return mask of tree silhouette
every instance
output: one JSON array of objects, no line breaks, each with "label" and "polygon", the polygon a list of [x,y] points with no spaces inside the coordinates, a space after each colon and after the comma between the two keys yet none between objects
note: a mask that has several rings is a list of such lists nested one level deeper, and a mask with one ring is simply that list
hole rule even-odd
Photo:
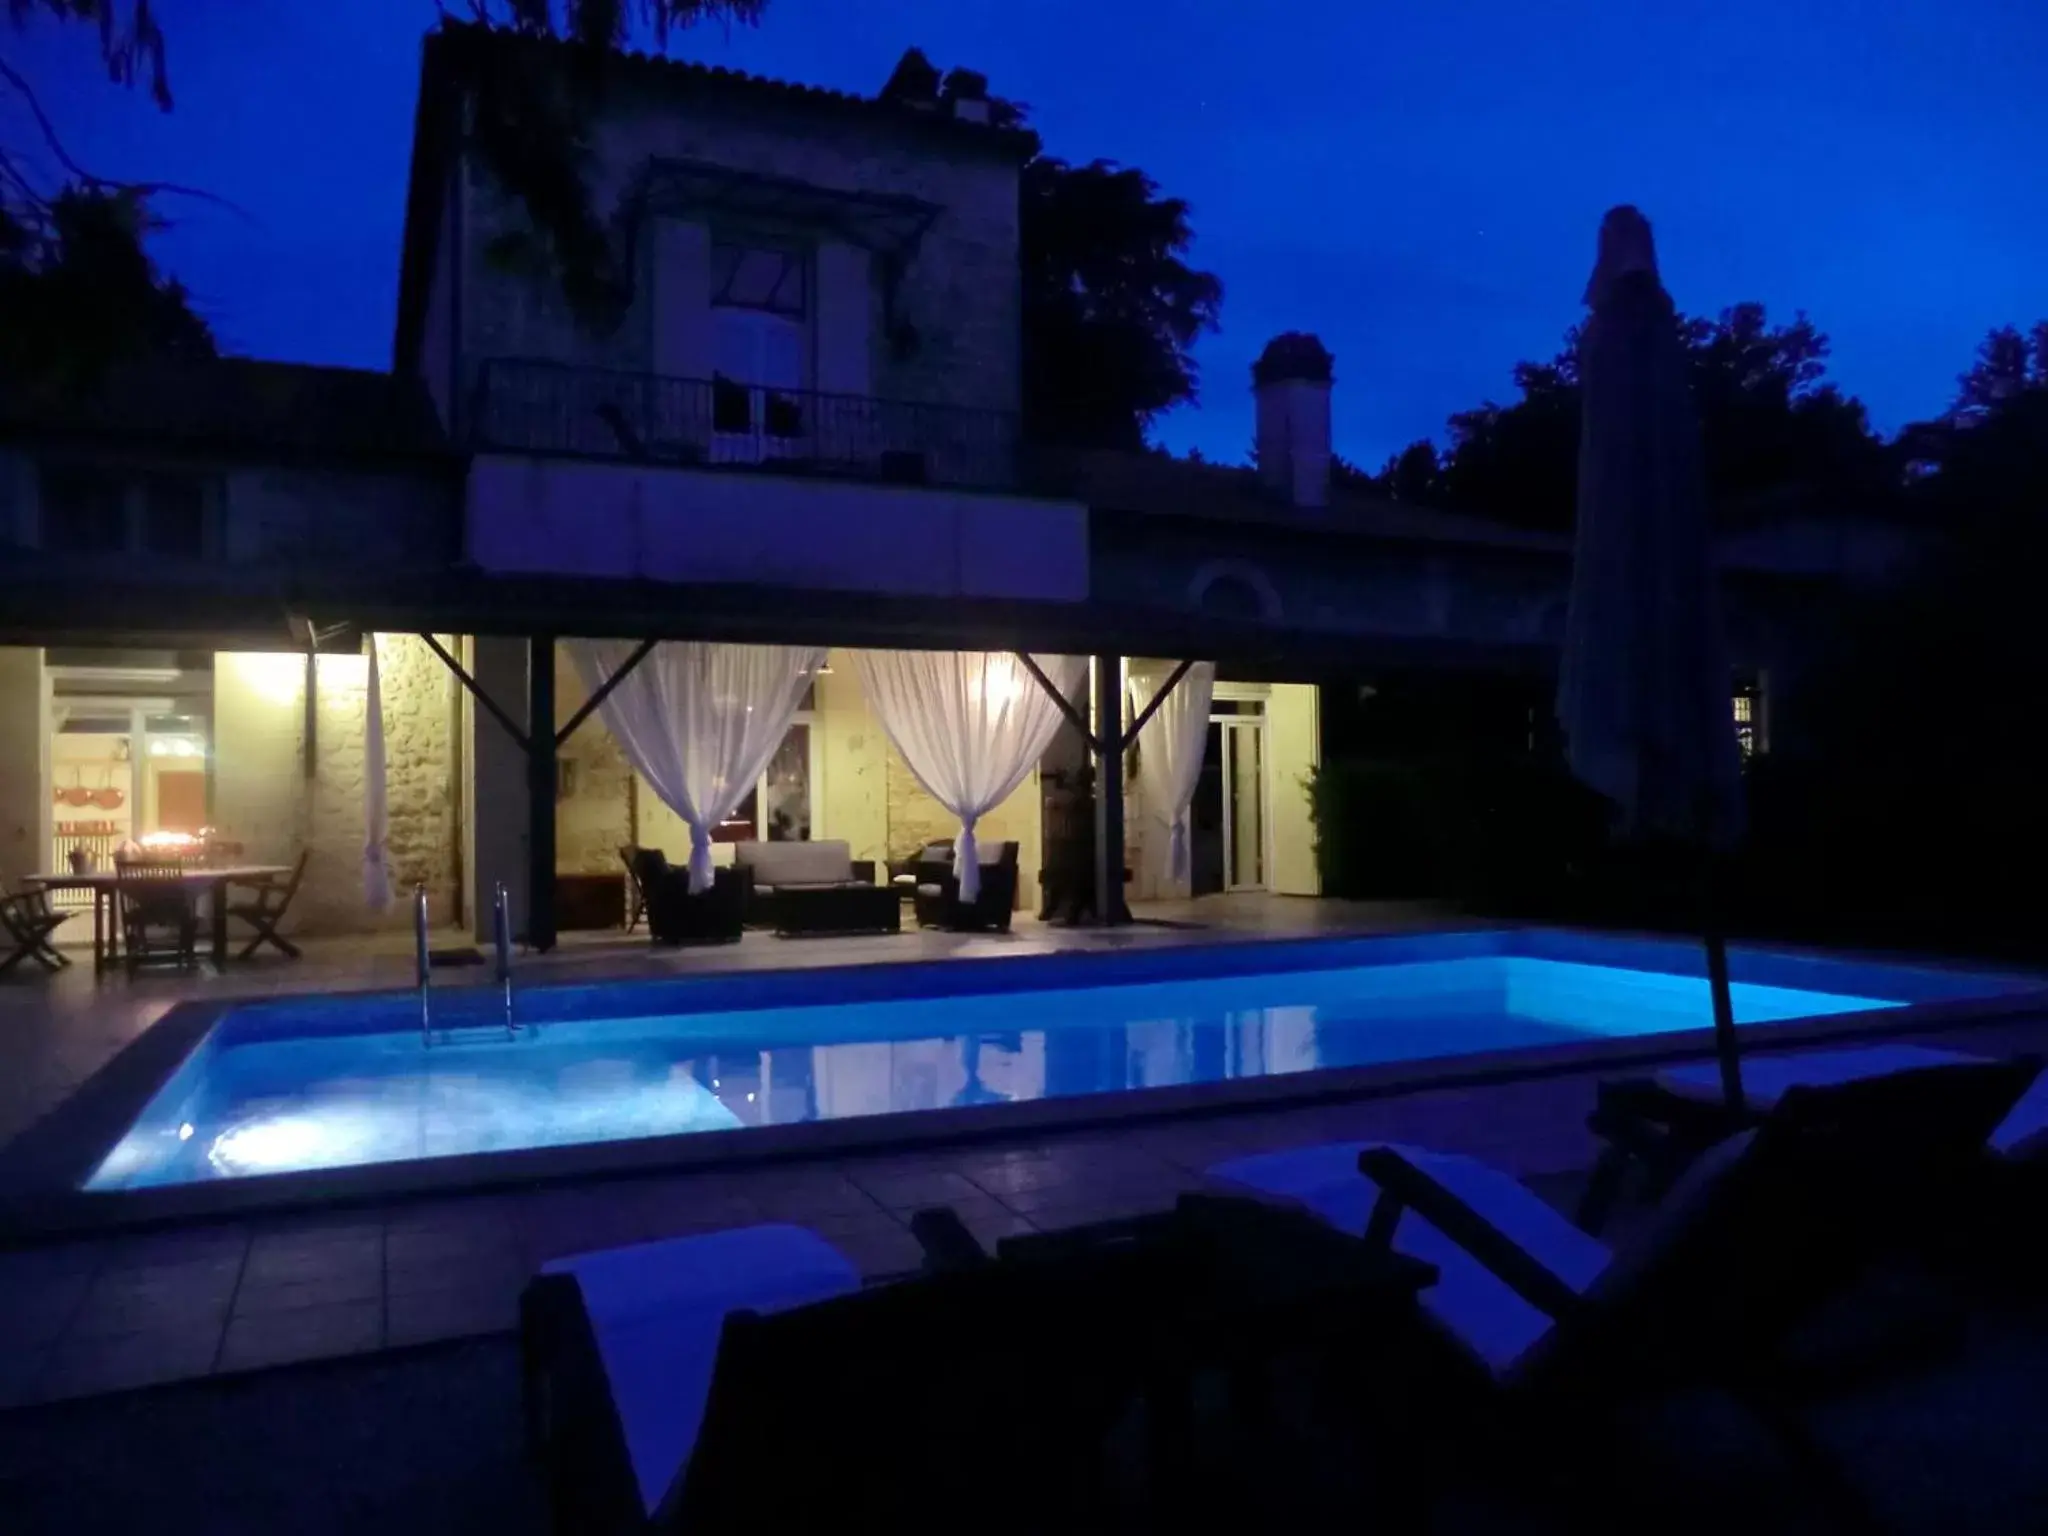
[{"label": "tree silhouette", "polygon": [[[153,355],[208,356],[215,350],[210,329],[194,311],[185,288],[158,272],[145,249],[148,235],[162,224],[153,201],[166,194],[205,195],[173,184],[121,182],[95,174],[72,155],[26,76],[0,57],[0,101],[14,105],[6,117],[27,135],[21,142],[0,142],[0,316],[0,369],[17,391],[84,388],[113,364]],[[172,107],[165,41],[149,0],[9,0],[9,16],[17,31],[36,21],[88,29],[111,81],[120,87],[142,86],[161,111]]]},{"label": "tree silhouette", "polygon": [[150,218],[145,200],[131,193],[73,187],[51,199],[47,220],[33,228],[0,212],[0,310],[9,320],[0,330],[0,372],[18,387],[61,390],[86,387],[116,364],[153,356],[208,357],[216,350],[208,325],[193,312],[183,286],[157,272],[143,245]]},{"label": "tree silhouette", "polygon": [[[1896,459],[1871,429],[1863,406],[1825,378],[1829,341],[1802,312],[1788,324],[1772,325],[1761,304],[1744,302],[1711,319],[1680,318],[1700,420],[1709,493],[1725,523],[1759,515],[1763,504],[1789,494],[1817,495],[1824,504],[1860,505],[1891,494],[1897,482]],[[1427,441],[1410,445],[1373,477],[1382,494],[1461,509],[1531,528],[1563,529],[1573,523],[1580,421],[1576,326],[1551,361],[1518,363],[1513,375],[1520,398],[1507,405],[1491,401],[1450,418],[1448,445],[1439,455]]]},{"label": "tree silhouette", "polygon": [[[1197,398],[1199,371],[1191,349],[1200,335],[1216,326],[1223,292],[1220,278],[1189,266],[1184,257],[1194,238],[1186,201],[1162,195],[1156,182],[1143,171],[1100,159],[1079,166],[1039,151],[1023,167],[1020,195],[1024,430],[1032,442],[1128,450],[1143,448],[1147,427],[1162,411]],[[1028,106],[988,95],[985,75],[961,68],[942,76],[920,50],[912,49],[882,91],[886,99],[947,101],[957,94],[989,99],[992,123],[1029,132]]]}]

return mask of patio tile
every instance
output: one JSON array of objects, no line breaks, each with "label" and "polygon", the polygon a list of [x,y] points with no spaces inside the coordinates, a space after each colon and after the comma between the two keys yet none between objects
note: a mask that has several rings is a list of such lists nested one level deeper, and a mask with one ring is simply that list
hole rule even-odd
[{"label": "patio tile", "polygon": [[219,1334],[190,1331],[146,1331],[107,1337],[63,1341],[52,1351],[31,1390],[34,1400],[51,1400],[127,1390],[207,1374],[219,1343]]},{"label": "patio tile", "polygon": [[877,1201],[863,1189],[838,1173],[821,1171],[803,1175],[776,1175],[739,1190],[762,1220],[806,1223],[819,1218],[841,1215],[871,1213],[877,1209]]},{"label": "patio tile", "polygon": [[231,1274],[226,1285],[218,1284],[205,1272],[170,1271],[162,1282],[107,1288],[95,1286],[63,1334],[66,1341],[145,1332],[205,1332],[216,1338],[228,1315],[233,1289]]},{"label": "patio tile", "polygon": [[512,1331],[518,1327],[519,1291],[512,1287],[469,1287],[393,1295],[387,1304],[386,1347],[398,1347],[441,1339]]},{"label": "patio tile", "polygon": [[[43,1279],[21,1278],[0,1285],[0,1358],[36,1350],[54,1341],[77,1315],[90,1290],[92,1278],[89,1272],[53,1272]],[[19,1275],[26,1278],[30,1273],[24,1269]]]},{"label": "patio tile", "polygon": [[905,1210],[954,1202],[963,1199],[986,1198],[988,1193],[962,1173],[937,1167],[922,1171],[872,1172],[851,1166],[846,1171],[849,1178],[885,1209]]},{"label": "patio tile", "polygon": [[384,1249],[384,1262],[387,1267],[408,1268],[512,1256],[518,1252],[518,1235],[509,1220],[500,1226],[488,1228],[457,1227],[448,1229],[421,1228],[393,1229],[387,1234]]},{"label": "patio tile", "polygon": [[216,1369],[223,1371],[254,1369],[306,1360],[366,1352],[381,1348],[384,1335],[384,1311],[382,1301],[352,1301],[234,1318],[222,1341]]},{"label": "patio tile", "polygon": [[1120,1194],[1099,1195],[1088,1199],[1042,1206],[1024,1215],[1041,1230],[1061,1230],[1069,1227],[1123,1219],[1170,1209],[1175,1201],[1171,1193],[1133,1191]]},{"label": "patio tile", "polygon": [[382,1298],[384,1279],[381,1271],[356,1269],[291,1281],[264,1283],[246,1278],[234,1298],[232,1315],[236,1318],[322,1308],[339,1304],[373,1302]]},{"label": "patio tile", "polygon": [[411,1264],[388,1261],[383,1277],[386,1296],[481,1287],[507,1286],[518,1289],[534,1271],[521,1250],[506,1249],[451,1255],[430,1263]]},{"label": "patio tile", "polygon": [[919,1269],[923,1258],[922,1249],[905,1226],[883,1219],[845,1229],[829,1239],[867,1280],[910,1273]]},{"label": "patio tile", "polygon": [[383,1262],[383,1236],[380,1229],[356,1229],[317,1236],[290,1232],[258,1234],[252,1244],[244,1271],[244,1285],[264,1286],[339,1279],[350,1275],[379,1273]]},{"label": "patio tile", "polygon": [[44,1341],[32,1347],[24,1346],[0,1350],[0,1410],[26,1405],[34,1400],[34,1389],[37,1379],[43,1374],[44,1364],[53,1346]]},{"label": "patio tile", "polygon": [[227,1263],[239,1265],[250,1244],[250,1232],[244,1227],[234,1225],[194,1227],[142,1234],[117,1242],[106,1255],[106,1269],[149,1269],[178,1264]]}]

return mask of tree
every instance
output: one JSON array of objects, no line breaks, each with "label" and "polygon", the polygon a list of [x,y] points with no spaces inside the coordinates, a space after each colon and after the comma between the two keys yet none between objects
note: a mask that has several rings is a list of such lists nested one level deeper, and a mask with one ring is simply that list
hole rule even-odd
[{"label": "tree", "polygon": [[1945,419],[1955,425],[1976,425],[1994,416],[2011,401],[2029,391],[2048,388],[2048,320],[2042,320],[2027,334],[2010,325],[1994,329],[1980,345],[1972,368],[1958,378],[1958,395]]},{"label": "tree", "polygon": [[1102,448],[1137,450],[1156,415],[1198,395],[1198,370],[1191,347],[1202,332],[1215,329],[1223,291],[1219,278],[1191,267],[1182,258],[1192,239],[1187,202],[1164,196],[1146,173],[1099,160],[1078,166],[1040,154],[1023,168],[1020,236],[1023,289],[1025,431],[1032,440]]},{"label": "tree", "polygon": [[[26,144],[0,143],[0,315],[0,370],[20,389],[69,389],[87,386],[111,365],[147,356],[212,356],[213,337],[182,285],[158,272],[146,249],[147,237],[163,224],[153,200],[168,194],[203,195],[171,184],[118,182],[93,173],[73,158],[26,76],[0,58],[0,98],[11,98],[32,132]],[[123,87],[143,85],[161,111],[172,106],[164,37],[148,0],[9,0],[9,15],[19,30],[35,19],[91,27],[110,80]]]},{"label": "tree", "polygon": [[208,358],[216,350],[209,327],[194,312],[183,286],[156,271],[143,242],[152,222],[145,199],[131,192],[73,186],[56,194],[38,225],[22,223],[0,210],[0,313],[9,317],[0,330],[0,375],[36,388],[70,389],[87,386],[111,366],[144,357]]},{"label": "tree", "polygon": [[[1828,340],[1802,312],[1788,325],[1770,325],[1763,306],[1747,302],[1723,311],[1717,319],[1680,318],[1700,420],[1708,492],[1724,521],[1741,521],[1763,498],[1790,492],[1820,492],[1832,502],[1859,505],[1891,495],[1897,480],[1895,458],[1870,428],[1864,407],[1825,378]],[[1506,406],[1492,401],[1453,416],[1436,483],[1419,480],[1421,457],[1416,455],[1411,482],[1433,490],[1441,504],[1536,528],[1567,529],[1574,516],[1580,407],[1577,361],[1578,328],[1573,327],[1559,353],[1547,363],[1523,362],[1513,372],[1520,399]]]},{"label": "tree", "polygon": [[[527,216],[531,230],[511,230],[491,244],[494,258],[544,268],[553,274],[572,313],[588,330],[603,333],[617,326],[630,304],[632,287],[623,238],[595,206],[590,189],[591,133],[608,85],[607,63],[638,33],[664,54],[678,33],[704,20],[753,25],[766,9],[767,0],[458,0],[467,25],[448,28],[462,54],[472,95],[468,104],[467,143],[480,165]],[[561,42],[569,47],[499,47],[506,36],[533,43]],[[455,20],[443,2],[444,23]]]},{"label": "tree", "polygon": [[[1099,159],[1078,166],[1039,150],[1022,169],[1020,200],[1024,430],[1032,441],[1093,448],[1140,450],[1148,427],[1163,410],[1197,398],[1199,373],[1191,348],[1202,333],[1216,329],[1223,291],[1220,279],[1184,260],[1193,238],[1190,206],[1182,199],[1162,196],[1156,182],[1142,171]],[[991,122],[1029,133],[1028,106],[988,96],[986,77],[959,68],[942,76],[919,50],[911,51],[883,91],[884,98],[945,101],[957,95],[989,99]]]},{"label": "tree", "polygon": [[2007,542],[2016,529],[2040,523],[2048,501],[2048,319],[2023,332],[2011,325],[1993,330],[1980,346],[1972,368],[1959,377],[1957,397],[1940,420],[1911,427],[1902,436],[1903,451],[1918,471],[1910,493],[1935,522],[1966,536],[1982,531],[1994,547]]}]

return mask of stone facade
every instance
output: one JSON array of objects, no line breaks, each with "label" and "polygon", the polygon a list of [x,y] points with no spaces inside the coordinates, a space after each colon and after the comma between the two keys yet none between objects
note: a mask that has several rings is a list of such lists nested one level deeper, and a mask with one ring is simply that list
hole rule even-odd
[{"label": "stone facade", "polygon": [[[658,161],[696,161],[836,192],[916,198],[939,210],[894,284],[884,280],[882,255],[864,265],[872,395],[876,398],[1016,412],[1021,396],[1021,283],[1018,248],[1019,167],[995,147],[957,144],[880,120],[859,126],[821,120],[803,107],[774,103],[738,112],[728,98],[707,98],[679,89],[620,96],[595,138],[593,199],[602,216],[619,215]],[[467,374],[491,357],[538,359],[638,372],[656,371],[663,219],[705,223],[742,239],[763,228],[725,225],[682,202],[620,222],[633,238],[634,303],[614,333],[597,336],[575,325],[551,275],[484,255],[494,236],[523,226],[524,216],[472,165],[465,176],[465,257],[459,354]],[[797,211],[769,236],[815,247],[841,237]],[[812,261],[814,327],[820,263]]]},{"label": "stone facade", "polygon": [[0,888],[13,891],[24,876],[40,871],[48,860],[46,828],[49,793],[46,761],[49,736],[43,658],[40,649],[0,646]]},{"label": "stone facade", "polygon": [[[560,788],[557,803],[557,871],[563,873],[622,873],[616,849],[633,841],[638,787],[635,774],[618,743],[597,715],[592,715],[559,750]],[[566,723],[588,698],[572,662],[558,649],[556,669],[557,728]]]},{"label": "stone facade", "polygon": [[383,914],[369,911],[363,893],[366,657],[323,655],[316,666],[313,774],[305,774],[304,659],[288,653],[222,653],[215,658],[215,823],[223,835],[239,841],[251,861],[290,863],[302,848],[311,851],[305,879],[293,909],[293,927],[316,934],[348,933],[407,926],[412,920],[409,892],[424,883],[436,923],[453,915],[457,851],[454,681],[421,640],[409,635],[377,637],[386,744],[386,787],[390,829],[388,851],[395,901]]}]

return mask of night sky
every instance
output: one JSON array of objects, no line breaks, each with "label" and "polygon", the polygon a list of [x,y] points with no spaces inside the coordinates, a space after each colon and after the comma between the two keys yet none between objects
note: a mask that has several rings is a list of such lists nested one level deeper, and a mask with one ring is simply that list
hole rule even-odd
[{"label": "night sky", "polygon": [[[763,73],[872,94],[906,45],[986,72],[996,93],[1027,101],[1052,153],[1136,164],[1194,204],[1199,262],[1225,279],[1224,330],[1200,343],[1205,402],[1161,423],[1162,441],[1235,461],[1250,443],[1247,365],[1268,336],[1289,327],[1317,330],[1338,356],[1337,448],[1367,466],[1486,396],[1509,397],[1515,360],[1550,355],[1578,309],[1600,211],[1633,200],[1656,221],[1667,282],[1682,307],[1703,312],[1746,298],[1809,311],[1836,342],[1834,373],[1887,430],[1941,408],[1988,327],[2048,316],[2048,5],[2035,0],[1313,0],[1269,9],[1223,0],[773,0],[761,29],[689,34],[681,52]],[[101,174],[191,182],[235,201],[249,218],[183,204],[159,257],[190,285],[228,348],[264,357],[388,366],[419,37],[435,16],[429,0],[163,0],[178,106],[168,117],[103,81],[88,33],[36,23],[6,51],[36,79],[76,155]]]}]

